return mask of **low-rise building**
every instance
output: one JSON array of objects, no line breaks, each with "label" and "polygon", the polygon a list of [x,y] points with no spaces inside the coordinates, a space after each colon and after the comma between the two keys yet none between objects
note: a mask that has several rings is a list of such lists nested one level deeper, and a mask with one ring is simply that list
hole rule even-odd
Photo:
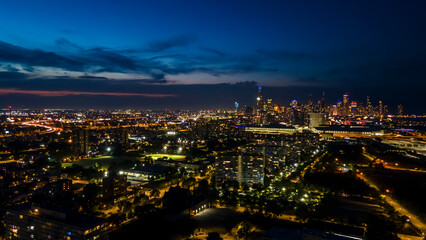
[{"label": "low-rise building", "polygon": [[6,227],[6,239],[47,239],[84,240],[107,240],[109,235],[109,223],[104,219],[76,212],[50,207],[44,207],[27,204],[23,204],[6,210],[4,220]]}]

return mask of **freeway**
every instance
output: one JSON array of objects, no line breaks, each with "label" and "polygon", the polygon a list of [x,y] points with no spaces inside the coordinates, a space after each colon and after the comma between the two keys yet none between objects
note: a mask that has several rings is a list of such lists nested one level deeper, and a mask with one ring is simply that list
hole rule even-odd
[{"label": "freeway", "polygon": [[26,122],[18,123],[19,124],[27,126],[31,126],[45,128],[46,130],[42,132],[39,133],[41,134],[45,134],[57,132],[62,132],[63,130],[62,128],[50,126],[51,125],[44,125],[40,122],[42,121],[30,121]]}]

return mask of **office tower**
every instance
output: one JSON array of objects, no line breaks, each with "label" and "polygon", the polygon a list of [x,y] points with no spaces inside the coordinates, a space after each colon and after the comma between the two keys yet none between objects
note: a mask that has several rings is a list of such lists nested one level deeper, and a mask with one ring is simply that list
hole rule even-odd
[{"label": "office tower", "polygon": [[262,88],[260,85],[258,88],[257,102],[256,107],[258,111],[262,111],[264,108],[263,96],[262,92]]},{"label": "office tower", "polygon": [[403,116],[403,106],[404,105],[400,104],[398,106],[398,114],[399,116]]},{"label": "office tower", "polygon": [[313,111],[313,107],[312,94],[309,94],[308,97],[307,108],[307,112],[311,112]]},{"label": "office tower", "polygon": [[343,115],[343,111],[342,102],[341,103],[340,98],[337,102],[337,115]]},{"label": "office tower", "polygon": [[333,105],[330,109],[330,113],[329,114],[333,116],[335,116],[339,114],[338,106],[337,105]]},{"label": "office tower", "polygon": [[350,114],[353,115],[357,115],[358,113],[358,105],[356,101],[352,101],[350,105]]},{"label": "office tower", "polygon": [[272,99],[267,99],[266,110],[268,114],[273,114],[274,110],[273,106]]},{"label": "office tower", "polygon": [[321,103],[320,112],[324,112],[325,108],[325,93],[323,90],[322,98],[321,99]]},{"label": "office tower", "polygon": [[314,108],[314,112],[321,112],[321,100],[319,99],[316,104]]},{"label": "office tower", "polygon": [[382,118],[384,114],[383,104],[382,101],[379,101],[379,107],[378,112],[380,117]]},{"label": "office tower", "polygon": [[370,98],[371,97],[367,96],[366,101],[366,115],[370,116],[374,113],[372,113],[373,109],[372,102],[371,104]]},{"label": "office tower", "polygon": [[349,102],[349,96],[347,93],[343,95],[343,115],[347,116],[348,114],[349,116],[349,107],[350,109]]},{"label": "office tower", "polygon": [[264,122],[265,120],[265,111],[266,105],[264,104],[262,91],[262,87],[260,85],[258,88],[258,93],[257,98],[256,107],[253,112],[254,114],[254,123],[255,123],[259,124]]}]

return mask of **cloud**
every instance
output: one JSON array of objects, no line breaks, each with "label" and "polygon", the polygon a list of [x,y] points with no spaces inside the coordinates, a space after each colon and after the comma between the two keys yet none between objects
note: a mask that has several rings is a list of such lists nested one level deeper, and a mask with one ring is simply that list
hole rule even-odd
[{"label": "cloud", "polygon": [[115,96],[119,97],[126,96],[134,96],[154,98],[158,98],[177,97],[177,95],[171,94],[144,93],[125,93],[119,92],[121,93],[115,92],[97,92],[75,91],[70,91],[64,90],[66,91],[56,90],[58,91],[50,90],[27,90],[12,88],[0,88],[0,95],[22,94],[29,95],[34,95],[42,97],[55,97],[74,96],[78,95],[101,96]]},{"label": "cloud", "polygon": [[150,52],[161,52],[172,48],[179,47],[187,46],[190,44],[194,43],[197,39],[197,37],[193,35],[181,35],[170,39],[152,42],[149,44],[148,48],[145,49],[145,51]]},{"label": "cloud", "polygon": [[80,79],[93,80],[106,80],[109,78],[103,77],[94,76],[86,75],[82,75],[84,76],[79,76]]},{"label": "cloud", "polygon": [[55,41],[56,45],[60,46],[58,47],[63,47],[76,49],[79,50],[83,50],[84,48],[76,44],[71,42],[68,40],[64,38],[60,38]]},{"label": "cloud", "polygon": [[210,48],[201,48],[201,50],[206,51],[206,52],[214,54],[220,57],[224,57],[228,55],[228,54],[225,53],[219,50],[214,49]]},{"label": "cloud", "polygon": [[[45,77],[49,75],[42,72],[46,69],[40,71],[39,67],[55,68],[49,71],[67,75],[67,71],[79,73],[83,75],[97,74],[97,77],[107,76],[111,73],[119,73],[133,75],[138,79],[146,84],[159,84],[168,83],[167,75],[173,75],[197,73],[205,73],[217,77],[254,72],[275,72],[279,69],[274,66],[268,66],[258,55],[244,56],[232,56],[218,50],[206,48],[197,53],[185,54],[170,53],[168,50],[178,47],[184,47],[194,42],[197,37],[190,35],[183,35],[174,38],[150,43],[147,48],[125,50],[97,47],[86,49],[64,38],[60,38],[56,40],[57,49],[66,50],[62,52],[53,52],[37,49],[29,49],[3,42],[0,42],[0,62],[20,64],[22,69],[32,73],[31,78],[33,79]],[[9,69],[10,72],[17,69]],[[137,75],[144,75],[138,78]]]},{"label": "cloud", "polygon": [[18,63],[22,64],[26,66],[34,66],[53,67],[66,69],[73,70],[81,70],[85,64],[82,62],[71,59],[57,54],[52,52],[48,52],[41,50],[34,50],[28,49],[10,44],[5,42],[0,41],[0,62],[14,63]]}]

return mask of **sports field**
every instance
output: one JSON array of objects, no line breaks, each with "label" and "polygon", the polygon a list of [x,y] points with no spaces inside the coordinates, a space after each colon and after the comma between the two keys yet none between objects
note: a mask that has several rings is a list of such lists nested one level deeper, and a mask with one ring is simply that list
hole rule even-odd
[{"label": "sports field", "polygon": [[186,156],[185,155],[181,155],[165,154],[147,154],[144,156],[149,156],[153,158],[153,160],[158,160],[156,159],[166,157],[171,159],[175,161],[182,161],[184,160]]},{"label": "sports field", "polygon": [[74,164],[76,164],[82,166],[86,168],[90,167],[94,167],[97,163],[99,165],[102,170],[106,170],[113,164],[125,167],[129,165],[128,167],[135,165],[132,163],[139,160],[139,158],[130,156],[117,157],[113,156],[101,156],[103,157],[98,157],[94,158],[84,159],[77,161],[69,163],[62,163],[62,167],[68,167]]}]

